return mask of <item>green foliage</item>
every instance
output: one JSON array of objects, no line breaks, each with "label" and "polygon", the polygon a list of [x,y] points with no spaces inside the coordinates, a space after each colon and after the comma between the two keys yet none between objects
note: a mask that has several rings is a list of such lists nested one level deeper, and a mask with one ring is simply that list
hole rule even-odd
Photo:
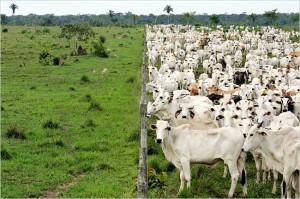
[{"label": "green foliage", "polygon": [[81,77],[81,82],[83,83],[87,83],[91,81],[89,79],[88,76],[84,75]]},{"label": "green foliage", "polygon": [[49,65],[51,61],[52,55],[46,50],[42,50],[42,51],[39,55],[39,63],[43,65]]},{"label": "green foliage", "polygon": [[2,31],[4,33],[8,32],[8,28],[3,28]]},{"label": "green foliage", "polygon": [[2,148],[1,151],[1,160],[8,160],[12,158],[11,154],[5,149]]},{"label": "green foliage", "polygon": [[24,131],[18,128],[17,126],[13,125],[11,126],[10,126],[6,132],[6,136],[9,138],[22,139],[26,139],[26,137]]},{"label": "green foliage", "polygon": [[106,58],[110,55],[109,54],[103,44],[105,41],[105,37],[101,36],[100,36],[99,40],[96,42],[94,42],[92,43],[93,47],[93,53],[94,55],[99,57]]}]

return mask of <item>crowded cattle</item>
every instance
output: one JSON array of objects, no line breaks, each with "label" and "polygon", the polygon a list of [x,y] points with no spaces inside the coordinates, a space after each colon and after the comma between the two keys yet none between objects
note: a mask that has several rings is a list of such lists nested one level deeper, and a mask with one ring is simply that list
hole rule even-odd
[{"label": "crowded cattle", "polygon": [[229,170],[231,180],[231,186],[227,197],[233,197],[239,178],[243,188],[243,195],[247,196],[247,168],[246,161],[247,151],[254,158],[256,169],[256,183],[264,183],[268,180],[273,179],[273,189],[269,192],[276,193],[277,180],[282,176],[281,189],[281,196],[290,198],[294,193],[296,198],[300,196],[300,129],[299,125],[300,115],[300,43],[290,41],[290,37],[299,36],[299,32],[288,32],[271,27],[257,27],[231,26],[227,28],[220,26],[214,28],[177,25],[147,25],[146,30],[146,44],[149,80],[146,86],[146,90],[151,96],[147,106],[147,117],[157,117],[157,122],[151,126],[156,132],[156,142],[161,145],[165,158],[173,164],[180,172],[180,182],[179,194],[185,185],[190,188],[191,178],[191,163],[197,163],[213,165],[219,162],[224,162],[224,178]]}]

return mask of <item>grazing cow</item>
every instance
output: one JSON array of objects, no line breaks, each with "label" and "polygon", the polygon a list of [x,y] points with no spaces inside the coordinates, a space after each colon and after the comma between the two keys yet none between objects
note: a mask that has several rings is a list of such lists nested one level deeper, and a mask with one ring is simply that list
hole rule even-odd
[{"label": "grazing cow", "polygon": [[239,176],[240,176],[243,187],[243,195],[247,196],[247,188],[245,168],[245,154],[241,150],[243,145],[244,139],[243,135],[237,130],[231,127],[225,128],[206,130],[192,130],[189,124],[182,125],[177,127],[171,127],[167,121],[157,120],[156,125],[152,125],[152,129],[156,129],[156,142],[160,144],[167,160],[173,163],[176,168],[180,170],[180,178],[181,182],[179,190],[179,194],[182,191],[186,181],[187,188],[190,188],[191,178],[191,174],[190,163],[200,163],[212,165],[218,162],[221,158],[228,166],[231,177],[231,186],[227,197],[232,197],[236,187]]}]

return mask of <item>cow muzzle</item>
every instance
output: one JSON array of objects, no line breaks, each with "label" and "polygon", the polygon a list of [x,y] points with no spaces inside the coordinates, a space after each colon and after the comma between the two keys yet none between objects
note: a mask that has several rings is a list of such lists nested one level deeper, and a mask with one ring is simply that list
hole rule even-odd
[{"label": "cow muzzle", "polygon": [[156,143],[161,144],[162,143],[162,139],[156,139]]}]

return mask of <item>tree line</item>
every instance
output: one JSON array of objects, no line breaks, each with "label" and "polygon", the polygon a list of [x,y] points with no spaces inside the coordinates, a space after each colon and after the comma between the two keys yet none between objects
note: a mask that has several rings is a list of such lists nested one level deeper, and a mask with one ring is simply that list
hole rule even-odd
[{"label": "tree line", "polygon": [[15,15],[15,11],[19,7],[13,3],[10,7],[12,10],[13,16],[7,16],[1,13],[1,24],[14,25],[30,25],[53,26],[59,26],[67,24],[88,24],[92,26],[103,26],[114,25],[123,26],[149,24],[182,24],[205,25],[215,25],[219,24],[224,25],[232,25],[230,24],[238,25],[277,25],[284,26],[299,27],[299,13],[280,13],[276,10],[267,11],[263,14],[246,14],[245,12],[240,14],[215,14],[211,15],[205,14],[197,14],[193,11],[180,14],[172,14],[173,9],[170,5],[166,5],[163,10],[167,14],[156,15],[152,14],[146,15],[138,15],[131,12],[121,13],[117,13],[110,9],[106,14],[101,14],[97,15],[93,14],[71,15],[56,16],[52,14],[39,15],[31,14],[25,16],[21,15]]}]

